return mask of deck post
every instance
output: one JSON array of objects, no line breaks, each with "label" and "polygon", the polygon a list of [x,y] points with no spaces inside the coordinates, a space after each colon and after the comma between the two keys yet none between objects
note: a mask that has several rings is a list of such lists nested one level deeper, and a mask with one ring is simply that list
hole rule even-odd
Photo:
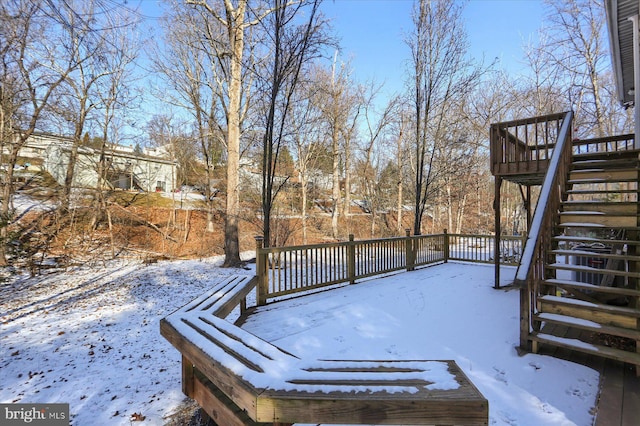
[{"label": "deck post", "polygon": [[355,244],[353,244],[354,240],[354,234],[349,234],[349,241],[350,243],[347,247],[347,271],[348,277],[350,284],[354,284],[355,282],[356,269],[355,266]]},{"label": "deck post", "polygon": [[537,349],[537,347],[533,347],[529,337],[531,331],[530,327],[531,313],[531,293],[532,289],[531,282],[531,278],[524,283],[520,283],[521,286],[519,290],[520,296],[520,348],[524,351],[529,352],[533,349]]},{"label": "deck post", "polygon": [[194,366],[192,362],[187,358],[183,354],[182,359],[182,393],[189,397],[193,399],[194,393],[195,375]]},{"label": "deck post", "polygon": [[450,250],[449,248],[450,240],[447,228],[446,230],[445,228],[443,231],[443,237],[444,263],[448,262],[450,255]]},{"label": "deck post", "polygon": [[502,182],[502,178],[495,175],[494,203],[495,219],[495,230],[494,253],[494,257],[495,279],[494,288],[499,289],[500,287],[500,250],[501,218],[501,201],[500,194]]},{"label": "deck post", "polygon": [[263,306],[267,304],[268,282],[267,269],[267,254],[262,252],[264,240],[263,236],[255,236],[256,246],[256,275],[257,279],[256,292],[256,300],[258,306]]},{"label": "deck post", "polygon": [[405,232],[406,237],[405,240],[405,247],[406,269],[408,271],[413,271],[415,268],[415,252],[413,242],[411,238],[411,229],[406,227]]}]

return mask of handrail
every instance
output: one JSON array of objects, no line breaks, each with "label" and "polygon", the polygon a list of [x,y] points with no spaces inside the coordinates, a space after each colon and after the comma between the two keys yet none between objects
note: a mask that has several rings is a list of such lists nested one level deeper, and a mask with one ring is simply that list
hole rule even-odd
[{"label": "handrail", "polygon": [[566,116],[566,111],[561,113],[554,113],[546,115],[540,116],[531,117],[496,123],[497,126],[505,128],[506,127],[513,127],[522,125],[527,124],[532,124],[536,123],[553,121],[562,119]]},{"label": "handrail", "polygon": [[540,254],[540,247],[544,237],[543,232],[549,233],[552,218],[556,213],[561,200],[561,193],[567,179],[567,172],[571,162],[572,154],[572,129],[573,111],[567,111],[565,115],[558,137],[557,143],[549,164],[541,190],[540,195],[533,217],[528,239],[525,244],[524,252],[516,274],[515,283],[523,285],[531,278],[534,272],[533,268],[541,258],[534,256]]},{"label": "handrail", "polygon": [[528,351],[529,339],[532,326],[532,315],[535,311],[537,304],[536,296],[541,292],[538,287],[545,277],[545,263],[551,255],[552,231],[559,222],[559,211],[561,207],[562,198],[566,188],[572,160],[572,129],[573,111],[568,111],[565,116],[558,134],[558,139],[546,172],[538,201],[534,213],[528,238],[525,244],[523,255],[514,280],[514,285],[520,287],[520,347]]}]

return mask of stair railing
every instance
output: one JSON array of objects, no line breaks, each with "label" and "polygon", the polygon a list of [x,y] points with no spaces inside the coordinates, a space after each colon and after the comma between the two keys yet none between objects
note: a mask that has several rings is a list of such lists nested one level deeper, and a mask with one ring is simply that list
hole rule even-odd
[{"label": "stair railing", "polygon": [[514,284],[520,288],[520,345],[522,349],[529,350],[529,336],[533,326],[531,322],[532,314],[536,310],[537,299],[542,282],[545,278],[545,264],[554,260],[546,258],[550,256],[553,232],[559,222],[559,213],[562,200],[567,188],[567,184],[572,158],[572,131],[573,111],[564,112],[564,117],[558,137],[541,190],[539,199],[535,209],[529,234],[515,279]]}]

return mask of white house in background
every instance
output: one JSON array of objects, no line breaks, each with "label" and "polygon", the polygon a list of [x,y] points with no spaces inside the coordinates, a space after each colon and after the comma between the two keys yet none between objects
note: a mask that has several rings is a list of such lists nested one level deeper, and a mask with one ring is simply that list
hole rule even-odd
[{"label": "white house in background", "polygon": [[[133,189],[151,192],[172,192],[175,188],[176,163],[168,159],[168,156],[152,155],[146,151],[137,154],[133,148],[117,145],[109,147],[105,153],[108,170],[107,178],[112,187],[126,190]],[[71,138],[39,133],[31,136],[19,153],[23,163],[27,164],[29,169],[35,171],[40,169],[49,173],[58,183],[63,184],[65,179],[71,148],[73,142]],[[98,183],[98,166],[100,162],[100,151],[89,147],[80,147],[77,163],[75,169],[73,186],[84,188],[95,188]],[[156,150],[155,153],[161,154],[167,151]]]}]

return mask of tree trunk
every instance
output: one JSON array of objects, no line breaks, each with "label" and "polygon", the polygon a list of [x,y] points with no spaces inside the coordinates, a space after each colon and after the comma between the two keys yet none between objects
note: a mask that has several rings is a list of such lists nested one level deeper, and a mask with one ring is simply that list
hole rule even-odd
[{"label": "tree trunk", "polygon": [[464,218],[467,196],[466,192],[459,204],[457,217],[456,220],[456,226],[455,233],[460,234],[461,232]]},{"label": "tree trunk", "polygon": [[397,192],[397,223],[396,225],[398,234],[402,233],[402,223],[403,201],[403,177],[402,175],[403,161],[401,153],[402,153],[402,127],[398,138],[398,142],[397,165],[398,169]]},{"label": "tree trunk", "polygon": [[299,175],[301,186],[301,219],[303,238],[303,244],[306,245],[307,243],[307,210],[308,188],[308,183],[306,175],[306,171],[300,171]]},{"label": "tree trunk", "polygon": [[13,195],[13,180],[14,168],[17,162],[19,147],[23,146],[25,138],[21,137],[19,142],[14,145],[7,160],[7,169],[5,177],[5,181],[2,187],[2,199],[0,205],[0,266],[7,266],[8,264],[7,257],[8,227],[11,222],[10,212]]},{"label": "tree trunk", "polygon": [[453,204],[451,190],[451,185],[447,183],[446,190],[446,196],[447,218],[447,229],[451,231],[455,230],[454,229],[453,220]]},{"label": "tree trunk", "polygon": [[67,211],[70,209],[71,201],[71,190],[74,176],[74,172],[77,161],[78,155],[78,143],[75,139],[71,149],[69,152],[69,161],[67,167],[63,191],[62,208]]},{"label": "tree trunk", "polygon": [[349,140],[345,140],[344,153],[344,173],[345,177],[344,184],[344,194],[343,213],[344,221],[347,227],[346,230],[346,234],[348,235],[352,233],[350,219],[351,195],[350,196],[351,191],[350,166],[350,145]]},{"label": "tree trunk", "polygon": [[333,164],[332,168],[333,174],[332,203],[332,235],[334,239],[338,237],[338,220],[339,212],[340,190],[340,185],[339,162],[340,156],[337,123],[334,123],[332,138]]},{"label": "tree trunk", "polygon": [[242,61],[244,45],[244,27],[243,23],[246,5],[246,1],[241,1],[235,11],[227,8],[229,38],[231,43],[231,59],[229,89],[229,101],[227,117],[227,188],[225,226],[225,260],[223,266],[228,267],[236,266],[241,263],[239,243],[239,215],[240,211],[239,194],[239,182],[240,134],[242,86]]}]

